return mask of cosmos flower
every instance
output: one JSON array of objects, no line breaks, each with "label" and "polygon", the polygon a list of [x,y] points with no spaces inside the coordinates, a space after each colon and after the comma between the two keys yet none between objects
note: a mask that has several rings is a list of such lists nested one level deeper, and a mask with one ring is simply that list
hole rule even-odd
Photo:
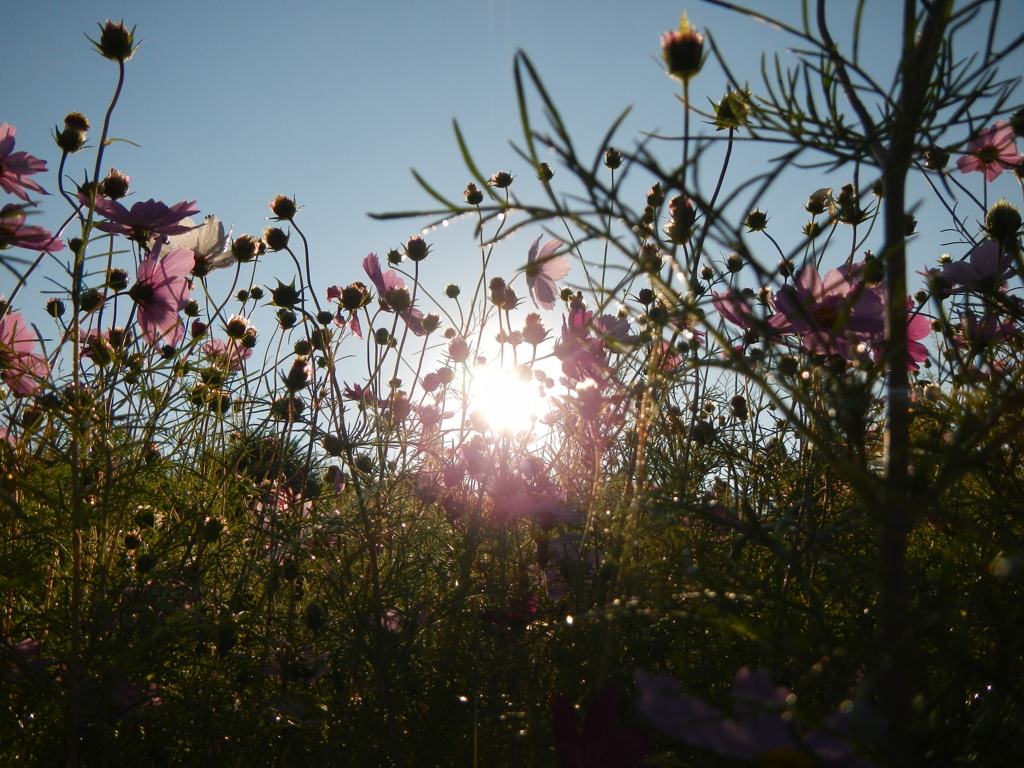
[{"label": "cosmos flower", "polygon": [[232,339],[225,340],[221,339],[213,339],[203,345],[202,350],[215,363],[221,366],[227,371],[232,372],[241,370],[243,361],[249,359],[253,353],[253,349],[244,347],[239,341]]},{"label": "cosmos flower", "polygon": [[850,359],[852,351],[850,342],[872,342],[884,338],[884,319],[885,307],[881,291],[856,280],[851,280],[840,270],[832,269],[822,278],[813,266],[808,265],[800,272],[794,285],[786,285],[774,296],[778,313],[769,320],[769,324],[779,332],[799,334],[804,347],[815,354],[836,355]]},{"label": "cosmos flower", "polygon": [[987,293],[993,293],[1005,288],[1007,279],[1013,275],[1013,256],[991,240],[984,240],[969,251],[962,260],[943,263],[940,276],[951,285],[961,287],[952,289],[950,293],[957,293],[966,290]]},{"label": "cosmos flower", "polygon": [[377,289],[379,298],[385,308],[397,312],[415,336],[425,336],[428,332],[423,326],[424,313],[412,307],[411,296],[404,282],[392,268],[382,273],[379,259],[376,255],[371,253],[362,262],[364,270]]},{"label": "cosmos flower", "polygon": [[750,303],[745,298],[743,293],[729,289],[722,294],[712,291],[712,304],[719,313],[723,317],[730,323],[744,330],[752,330],[758,327],[760,323],[754,314]]},{"label": "cosmos flower", "polygon": [[27,249],[53,253],[63,250],[65,246],[62,240],[40,226],[25,226],[26,212],[26,206],[17,204],[7,204],[0,211],[0,250],[12,247],[19,247]]},{"label": "cosmos flower", "polygon": [[957,166],[961,173],[983,172],[987,181],[991,182],[1005,170],[1012,170],[1024,162],[1024,157],[1018,152],[1012,128],[1006,121],[998,121],[993,125],[981,131],[977,137],[968,143],[965,155],[957,160]]},{"label": "cosmos flower", "polygon": [[[147,245],[154,237],[182,235],[194,228],[182,221],[188,217],[199,212],[194,201],[190,202],[183,201],[169,207],[163,203],[153,199],[134,203],[130,210],[117,201],[97,196],[95,203],[95,211],[107,220],[96,224],[97,229],[114,234],[122,234],[143,245]],[[88,195],[80,192],[79,199],[87,207],[90,202]]]},{"label": "cosmos flower", "polygon": [[678,682],[666,676],[648,674],[639,669],[635,677],[642,696],[637,708],[657,727],[674,738],[728,757],[756,762],[760,765],[829,766],[833,768],[872,768],[875,764],[859,757],[838,735],[848,730],[850,716],[847,711],[837,711],[824,720],[825,728],[805,730],[786,708],[792,694],[787,688],[774,686],[767,672],[762,669],[751,670],[745,667],[736,672],[732,689],[734,705],[731,713],[726,714],[712,707],[699,697],[688,695]]},{"label": "cosmos flower", "polygon": [[564,279],[570,271],[570,261],[564,256],[554,256],[555,252],[563,245],[562,240],[550,239],[540,248],[541,235],[530,246],[528,254],[528,262],[525,272],[529,292],[536,306],[548,310],[554,309],[558,293],[555,281]]},{"label": "cosmos flower", "polygon": [[186,248],[174,248],[161,258],[159,243],[151,254],[140,264],[135,283],[128,293],[136,304],[141,336],[152,344],[160,342],[175,346],[184,338],[185,329],[178,315],[186,306],[191,296],[191,288],[187,277],[195,264],[192,251]]},{"label": "cosmos flower", "polygon": [[230,232],[225,233],[224,224],[213,214],[206,216],[202,225],[195,225],[192,219],[187,217],[181,220],[180,225],[189,227],[188,231],[167,238],[167,244],[172,248],[187,248],[193,252],[195,264],[192,273],[197,277],[204,277],[215,270],[231,266],[236,263],[230,247]]},{"label": "cosmos flower", "polygon": [[49,371],[45,357],[36,352],[37,338],[20,313],[8,310],[0,319],[0,378],[19,396],[31,395],[39,388],[41,379],[45,378]]},{"label": "cosmos flower", "polygon": [[41,194],[48,194],[40,185],[25,177],[48,170],[45,162],[24,152],[14,152],[16,128],[5,122],[0,127],[0,188],[28,202],[30,201],[26,189]]}]

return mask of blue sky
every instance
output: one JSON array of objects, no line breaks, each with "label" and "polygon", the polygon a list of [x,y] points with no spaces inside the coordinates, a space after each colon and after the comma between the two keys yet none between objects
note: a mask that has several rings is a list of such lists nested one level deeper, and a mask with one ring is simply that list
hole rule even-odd
[{"label": "blue sky", "polygon": [[[450,122],[457,117],[484,173],[507,169],[517,176],[515,188],[524,199],[540,199],[541,186],[508,144],[520,136],[512,69],[514,53],[522,48],[531,58],[581,146],[591,153],[611,121],[629,104],[635,109],[620,131],[619,145],[628,149],[642,130],[680,133],[678,85],[662,73],[658,58],[660,33],[676,26],[684,9],[697,27],[710,30],[736,73],[757,85],[761,52],[782,52],[793,40],[768,27],[703,3],[662,0],[465,0],[362,2],[186,2],[162,3],[38,0],[5,10],[6,39],[0,51],[0,67],[6,74],[0,119],[18,127],[18,147],[50,161],[43,185],[54,192],[58,153],[49,136],[68,110],[84,112],[97,130],[115,81],[116,67],[92,51],[84,35],[98,36],[97,22],[123,19],[145,41],[129,65],[125,90],[110,133],[138,144],[112,144],[105,165],[131,174],[135,199],[196,200],[203,214],[213,213],[240,232],[259,234],[266,225],[267,202],[277,194],[293,195],[304,207],[299,220],[312,246],[314,280],[320,289],[362,278],[359,262],[370,251],[382,254],[419,232],[423,222],[376,222],[366,212],[417,209],[432,204],[410,175],[411,167],[456,200],[471,177],[461,162]],[[423,268],[433,289],[475,278],[479,257],[469,223],[429,233],[434,252]],[[843,173],[794,177],[764,201],[775,234],[786,242],[807,218],[800,208],[812,190],[851,181]],[[867,61],[887,74],[898,46],[897,2],[872,2]],[[694,101],[719,100],[727,85],[723,73],[710,64],[693,84]],[[525,262],[531,231],[501,247],[495,264],[509,276]],[[923,264],[941,254],[943,220],[920,238],[911,255]],[[738,155],[728,184],[736,186],[766,150]],[[65,211],[59,198],[48,197],[38,222],[55,226]],[[799,1],[752,3],[798,22]],[[269,262],[259,274],[264,283],[292,277],[286,264]],[[1019,190],[1005,175],[995,193],[1019,202]],[[89,157],[85,152],[69,163],[69,174],[80,179]],[[836,16],[835,32],[841,43],[849,37],[849,19]],[[1007,16],[1006,37],[1020,32],[1020,18]],[[837,14],[848,13],[847,3],[828,3]]]}]

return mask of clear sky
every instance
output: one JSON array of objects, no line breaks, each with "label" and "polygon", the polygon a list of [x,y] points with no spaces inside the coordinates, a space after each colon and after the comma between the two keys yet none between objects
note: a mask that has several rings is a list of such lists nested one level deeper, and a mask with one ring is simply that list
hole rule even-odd
[{"label": "clear sky", "polygon": [[[104,19],[124,20],[144,42],[129,66],[125,89],[110,134],[133,141],[110,146],[105,164],[130,174],[136,200],[196,200],[203,215],[213,213],[240,232],[259,234],[266,225],[267,203],[277,194],[293,195],[304,208],[299,220],[312,245],[314,280],[319,289],[363,278],[358,262],[369,252],[384,253],[418,232],[422,222],[375,222],[366,212],[415,209],[432,204],[409,174],[413,167],[455,200],[471,177],[462,165],[450,123],[457,117],[484,173],[511,170],[521,197],[540,199],[540,183],[508,144],[520,136],[511,64],[518,48],[530,55],[580,145],[593,153],[609,123],[629,104],[635,109],[621,130],[619,145],[628,149],[643,129],[677,135],[681,130],[678,84],[661,73],[658,35],[677,25],[682,10],[720,44],[735,73],[758,87],[760,53],[780,51],[795,41],[767,27],[703,3],[666,0],[414,0],[306,2],[158,2],[35,0],[10,4],[5,11],[0,71],[5,72],[0,119],[18,127],[17,147],[49,161],[50,171],[40,182],[52,192],[59,154],[49,135],[66,113],[76,109],[92,119],[95,138],[116,79],[116,66],[93,52],[84,35],[96,36]],[[457,223],[427,236],[435,251],[423,266],[434,289],[476,277],[478,257],[470,224]],[[780,189],[760,205],[772,216],[773,233],[787,241],[807,218],[799,208],[814,188],[846,184],[847,176],[811,174]],[[899,2],[873,1],[863,53],[887,83],[898,44]],[[719,100],[727,84],[722,72],[710,64],[692,86],[695,101]],[[499,250],[497,265],[509,274],[522,265],[533,234],[528,232]],[[799,23],[799,0],[756,1],[750,4]],[[926,232],[913,256],[932,263],[942,251],[942,233]],[[66,212],[60,198],[43,198],[47,216],[36,219],[53,227]],[[731,183],[736,185],[767,149],[734,162]],[[279,270],[268,264],[259,274],[264,283],[292,277],[283,261]],[[83,153],[69,163],[69,174],[81,180],[89,154]],[[1021,32],[1020,14],[1005,14],[1006,38]],[[836,16],[835,32],[841,44],[849,38],[850,19]],[[1004,174],[1006,189],[995,192],[1019,202],[1019,190]],[[849,14],[848,2],[829,2],[836,14]],[[18,302],[27,310],[31,289]]]}]

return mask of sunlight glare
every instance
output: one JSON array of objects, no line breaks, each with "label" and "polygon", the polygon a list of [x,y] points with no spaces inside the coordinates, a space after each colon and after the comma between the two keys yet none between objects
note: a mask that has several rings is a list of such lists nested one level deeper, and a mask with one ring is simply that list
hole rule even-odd
[{"label": "sunlight glare", "polygon": [[496,367],[478,366],[474,375],[475,391],[470,412],[480,412],[494,432],[515,434],[529,429],[543,412],[545,398],[541,395],[538,382],[531,377],[525,380],[515,371],[500,371]]}]

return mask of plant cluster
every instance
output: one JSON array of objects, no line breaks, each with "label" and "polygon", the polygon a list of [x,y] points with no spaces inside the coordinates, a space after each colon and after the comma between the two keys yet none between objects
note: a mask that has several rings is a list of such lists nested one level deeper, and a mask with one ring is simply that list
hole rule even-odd
[{"label": "plant cluster", "polygon": [[[995,22],[999,3],[906,3],[904,46],[892,88],[882,88],[856,56],[840,52],[820,1],[799,29],[796,65],[765,67],[760,88],[734,78],[709,36],[684,20],[660,39],[666,73],[679,82],[682,132],[620,148],[617,121],[587,160],[527,57],[515,60],[524,171],[538,176],[547,199],[520,200],[513,171],[483,175],[457,129],[470,181],[459,198],[418,179],[437,207],[382,217],[474,218],[480,275],[435,297],[427,287],[433,247],[421,236],[352,266],[351,283],[326,287],[316,282],[296,200],[278,195],[262,235],[234,234],[192,202],[133,201],[129,174],[104,168],[110,123],[136,49],[134,30],[108,20],[93,46],[117,66],[117,85],[94,147],[88,118],[72,112],[56,130],[58,194],[70,211],[57,233],[29,224],[48,164],[15,147],[15,127],[0,124],[0,188],[19,200],[0,210],[0,263],[18,278],[0,305],[0,519],[5,529],[0,560],[0,754],[22,765],[338,765],[787,765],[791,766],[1012,765],[1020,762],[1024,533],[1019,506],[1024,419],[1024,257],[1019,209],[989,190],[1024,178],[1024,113],[996,68],[1011,49],[966,58],[955,48],[964,27]],[[945,215],[956,245],[913,278],[906,262],[916,231],[907,180],[921,180]],[[802,232],[781,233],[770,223],[785,173],[799,165],[813,178]],[[66,278],[44,303],[51,329],[37,329],[19,309],[35,271],[49,259]],[[758,142],[782,148],[759,176],[734,181],[733,148]],[[703,111],[690,96],[710,55],[731,79],[722,99]],[[291,275],[261,284],[271,252]],[[532,243],[505,264],[521,228]],[[558,191],[565,176],[585,194]],[[80,183],[69,181],[90,149]],[[640,196],[624,180],[642,176]]]}]

